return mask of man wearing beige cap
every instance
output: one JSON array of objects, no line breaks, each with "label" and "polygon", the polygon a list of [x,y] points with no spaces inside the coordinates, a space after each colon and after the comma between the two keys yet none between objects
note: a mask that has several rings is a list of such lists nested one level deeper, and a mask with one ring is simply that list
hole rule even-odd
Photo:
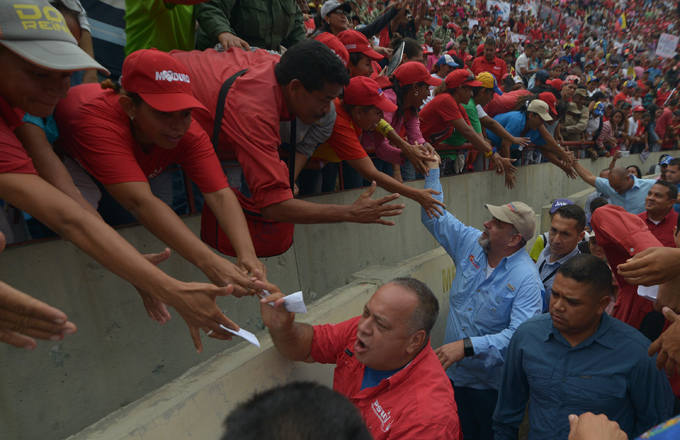
[{"label": "man wearing beige cap", "polygon": [[[524,203],[515,201],[501,206],[485,205],[492,217],[484,225],[484,232],[465,225],[447,211],[437,218],[430,218],[422,210],[421,221],[452,258],[456,267],[456,273],[449,295],[450,300],[444,345],[435,350],[453,386],[464,438],[493,439],[492,418],[498,395],[502,367],[509,342],[516,328],[526,320],[541,313],[544,288],[535,265],[524,248],[528,239],[533,238],[535,227],[535,215],[533,210]],[[431,188],[441,193],[433,196],[443,202],[442,188],[439,178],[438,163],[430,162],[431,170],[425,181],[425,188]]]}]

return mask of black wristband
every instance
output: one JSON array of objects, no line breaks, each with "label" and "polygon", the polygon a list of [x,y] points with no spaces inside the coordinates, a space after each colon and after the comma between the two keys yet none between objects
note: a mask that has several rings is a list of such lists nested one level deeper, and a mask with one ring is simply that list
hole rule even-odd
[{"label": "black wristband", "polygon": [[464,355],[465,357],[469,357],[474,356],[474,349],[470,338],[465,338],[464,340],[463,338],[464,346]]}]

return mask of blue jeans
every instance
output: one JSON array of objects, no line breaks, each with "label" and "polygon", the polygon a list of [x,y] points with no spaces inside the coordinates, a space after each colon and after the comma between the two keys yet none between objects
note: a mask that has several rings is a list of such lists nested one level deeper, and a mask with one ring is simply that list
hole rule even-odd
[{"label": "blue jeans", "polygon": [[483,390],[466,387],[458,387],[451,381],[453,388],[464,440],[494,440],[494,432],[492,427],[493,421],[493,415],[498,399],[498,391],[493,389]]},{"label": "blue jeans", "polygon": [[416,171],[412,163],[407,159],[404,165],[400,167],[401,169],[401,173],[403,181],[408,181],[418,179],[424,179],[425,176],[420,173],[416,172]]}]

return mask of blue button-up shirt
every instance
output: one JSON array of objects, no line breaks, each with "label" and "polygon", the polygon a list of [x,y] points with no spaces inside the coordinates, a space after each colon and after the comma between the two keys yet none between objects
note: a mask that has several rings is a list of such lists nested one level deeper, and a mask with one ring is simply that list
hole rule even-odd
[{"label": "blue button-up shirt", "polygon": [[[495,120],[507,131],[512,135],[519,138],[526,125],[526,112],[512,111],[510,112],[502,113],[492,118]],[[531,138],[531,143],[537,145],[544,145],[546,142],[538,131],[539,130],[530,130],[523,136]],[[487,136],[492,145],[500,149],[502,140],[499,136],[487,129]],[[519,149],[519,145],[513,143],[511,150]]]},{"label": "blue button-up shirt", "polygon": [[551,294],[552,287],[557,270],[561,265],[573,256],[580,254],[579,248],[577,247],[567,255],[555,262],[551,263],[550,260],[551,256],[550,251],[550,246],[548,245],[543,250],[539,256],[536,263],[539,270],[539,275],[544,287],[543,308],[543,313],[547,312]]},{"label": "blue button-up shirt", "polygon": [[620,194],[613,190],[606,178],[597,177],[595,181],[595,186],[596,190],[606,195],[610,198],[612,204],[623,207],[627,211],[633,214],[639,214],[645,211],[645,199],[652,186],[659,181],[652,179],[638,179],[631,175],[629,177],[635,180],[634,186],[623,194]]},{"label": "blue button-up shirt", "polygon": [[[508,344],[516,328],[525,321],[541,312],[543,288],[535,265],[524,249],[502,259],[490,276],[486,279],[487,257],[478,241],[482,231],[465,225],[446,210],[441,217],[430,219],[422,210],[421,221],[452,258],[456,267],[456,273],[449,295],[450,304],[444,343],[449,343],[470,337],[474,350],[474,356],[467,357],[448,368],[447,374],[457,386],[464,386],[479,389],[499,389],[501,370]],[[426,178],[424,186],[442,192],[438,169],[432,169]],[[443,202],[443,193],[434,197]]]},{"label": "blue button-up shirt", "polygon": [[655,358],[647,355],[649,341],[638,330],[604,313],[596,333],[573,348],[553,325],[550,315],[546,314],[529,320],[518,328],[509,344],[497,406],[494,415],[495,440],[515,439],[529,400],[529,440],[567,439],[570,431],[568,415],[589,412],[606,415],[610,420],[617,422],[631,439],[671,417],[674,403],[674,396],[665,372],[656,368]]}]

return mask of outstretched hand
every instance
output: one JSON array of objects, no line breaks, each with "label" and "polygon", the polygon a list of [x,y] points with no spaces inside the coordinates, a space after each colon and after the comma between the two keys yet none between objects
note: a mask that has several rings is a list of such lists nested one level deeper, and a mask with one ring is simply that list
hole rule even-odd
[{"label": "outstretched hand", "polygon": [[[156,297],[141,289],[136,286],[134,286],[141,297],[147,313],[151,319],[158,322],[162,325],[171,319],[171,316],[164,303]],[[162,262],[166,261],[170,257],[171,253],[170,248],[165,248],[163,252],[151,254],[143,254],[144,257],[150,262],[156,266]]]},{"label": "outstretched hand", "polygon": [[377,183],[373,181],[371,187],[362,194],[350,207],[350,213],[351,217],[349,221],[360,223],[376,223],[391,226],[395,224],[393,221],[384,220],[383,217],[396,216],[401,214],[404,208],[404,204],[394,204],[388,205],[387,203],[394,201],[401,196],[398,194],[393,194],[375,200],[371,198],[377,187]]},{"label": "outstretched hand", "polygon": [[676,372],[676,368],[680,363],[680,317],[668,307],[663,307],[663,313],[666,319],[672,323],[667,330],[662,333],[660,337],[651,344],[647,352],[651,356],[658,353],[656,361],[656,365],[658,369],[665,369],[667,376],[672,377]]}]

